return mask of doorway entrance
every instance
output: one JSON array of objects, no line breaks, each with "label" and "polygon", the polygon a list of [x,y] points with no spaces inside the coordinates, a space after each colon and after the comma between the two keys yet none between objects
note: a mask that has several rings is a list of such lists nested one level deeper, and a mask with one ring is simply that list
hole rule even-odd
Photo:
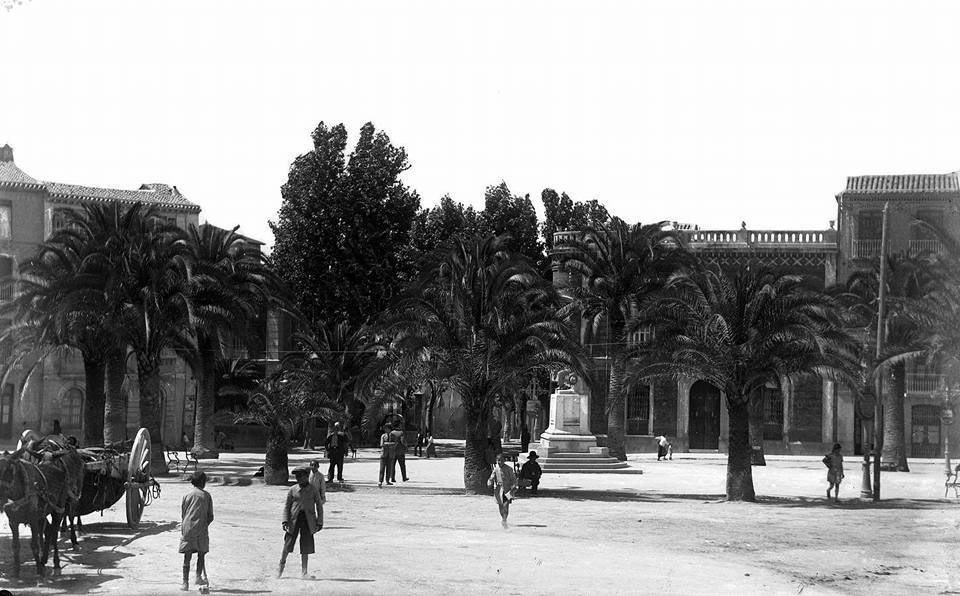
[{"label": "doorway entrance", "polygon": [[911,406],[911,449],[910,456],[917,458],[930,458],[937,457],[942,454],[940,430],[941,423],[940,418],[940,406],[924,404]]},{"label": "doorway entrance", "polygon": [[718,449],[719,445],[720,421],[720,391],[705,381],[698,381],[691,387],[689,399],[689,440],[691,449]]},{"label": "doorway entrance", "polygon": [[11,384],[6,384],[0,394],[0,439],[8,439],[12,438],[13,424],[13,416],[14,386]]}]

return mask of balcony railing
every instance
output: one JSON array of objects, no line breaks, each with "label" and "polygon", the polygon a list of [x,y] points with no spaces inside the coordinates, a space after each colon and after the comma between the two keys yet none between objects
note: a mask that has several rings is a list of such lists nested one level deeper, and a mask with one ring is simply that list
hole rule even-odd
[{"label": "balcony railing", "polygon": [[853,254],[854,258],[866,258],[879,256],[881,244],[881,239],[853,239]]},{"label": "balcony railing", "polygon": [[909,253],[912,255],[918,255],[924,253],[935,253],[940,252],[942,246],[939,240],[933,239],[911,239],[909,242]]},{"label": "balcony railing", "polygon": [[0,282],[0,302],[3,302],[12,300],[14,295],[14,285],[11,283]]},{"label": "balcony railing", "polygon": [[942,387],[944,375],[933,373],[906,373],[906,389],[908,393],[931,393],[936,391]]},{"label": "balcony railing", "polygon": [[696,230],[683,233],[689,244],[739,244],[784,246],[825,245],[836,245],[836,230],[750,230],[742,228],[738,230]]}]

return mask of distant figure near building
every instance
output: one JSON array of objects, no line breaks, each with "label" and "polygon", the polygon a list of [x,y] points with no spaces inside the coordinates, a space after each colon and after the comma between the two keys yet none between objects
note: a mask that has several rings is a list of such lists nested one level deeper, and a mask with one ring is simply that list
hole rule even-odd
[{"label": "distant figure near building", "polygon": [[384,433],[381,435],[379,444],[381,449],[378,487],[382,488],[385,476],[388,485],[392,485],[393,481],[391,477],[391,472],[394,468],[396,455],[396,446],[391,433],[392,427],[389,423],[384,425]]},{"label": "distant figure near building", "polygon": [[425,457],[428,459],[432,457],[435,458],[437,457],[435,444],[433,439],[432,433],[428,432],[425,438]]},{"label": "distant figure near building", "polygon": [[424,456],[423,455],[424,435],[423,431],[418,431],[418,432],[414,449],[414,454],[420,457]]},{"label": "distant figure near building", "polygon": [[182,517],[181,528],[182,536],[179,548],[179,552],[184,554],[182,573],[182,583],[181,590],[189,591],[189,575],[192,553],[197,553],[196,582],[197,586],[204,586],[208,584],[205,566],[205,555],[209,550],[209,537],[208,528],[214,519],[212,497],[204,490],[206,482],[206,476],[204,472],[198,471],[191,474],[190,481],[193,487],[182,499]]},{"label": "distant figure near building", "polygon": [[841,444],[835,443],[833,447],[832,451],[824,457],[822,461],[828,469],[827,476],[828,487],[826,492],[829,501],[831,489],[834,489],[835,497],[835,501],[839,502],[839,490],[841,482],[844,477],[843,464],[843,457],[841,453]]},{"label": "distant figure near building", "polygon": [[343,430],[341,422],[336,422],[331,433],[327,436],[324,444],[329,460],[329,465],[327,475],[327,481],[332,483],[334,479],[335,470],[338,482],[343,486],[343,468],[345,456],[349,447],[349,438],[347,433]]},{"label": "distant figure near building", "polygon": [[672,446],[667,438],[662,435],[655,437],[658,442],[657,460],[665,459],[669,456],[672,460]]},{"label": "distant figure near building", "polygon": [[493,467],[490,478],[487,485],[493,487],[495,500],[496,500],[502,520],[502,526],[504,529],[508,528],[508,517],[510,504],[515,497],[515,491],[517,487],[517,480],[512,466],[505,464],[504,455],[502,452],[496,455],[496,462]]},{"label": "distant figure near building", "polygon": [[530,486],[532,494],[536,494],[542,474],[542,469],[536,460],[539,457],[536,451],[529,451],[528,460],[523,465],[520,471],[520,482],[521,486]]},{"label": "distant figure near building", "polygon": [[58,419],[54,419],[52,425],[52,434],[57,435],[58,435],[62,434],[62,430],[60,422]]},{"label": "distant figure near building", "polygon": [[284,507],[282,527],[285,533],[283,549],[278,569],[278,578],[282,576],[288,554],[292,552],[299,536],[301,559],[301,572],[303,577],[307,577],[308,563],[308,557],[315,552],[314,534],[321,529],[322,507],[320,497],[316,490],[309,482],[310,467],[300,466],[292,471],[298,483],[291,487],[288,493]]}]

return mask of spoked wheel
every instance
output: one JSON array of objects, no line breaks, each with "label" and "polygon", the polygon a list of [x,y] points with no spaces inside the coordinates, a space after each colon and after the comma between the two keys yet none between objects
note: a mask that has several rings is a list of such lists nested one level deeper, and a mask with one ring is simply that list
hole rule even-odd
[{"label": "spoked wheel", "polygon": [[126,513],[128,526],[132,529],[137,529],[147,500],[147,494],[150,489],[150,436],[147,428],[141,428],[136,435],[129,457],[127,469],[126,502]]}]

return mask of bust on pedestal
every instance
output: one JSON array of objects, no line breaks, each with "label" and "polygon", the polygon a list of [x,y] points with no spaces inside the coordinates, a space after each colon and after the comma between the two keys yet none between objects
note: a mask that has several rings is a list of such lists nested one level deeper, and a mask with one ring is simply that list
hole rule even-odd
[{"label": "bust on pedestal", "polygon": [[589,391],[581,379],[571,370],[563,370],[557,375],[558,389],[551,397],[549,427],[541,434],[540,443],[541,455],[548,456],[558,453],[590,453],[601,454],[607,448],[598,448],[596,438],[589,430],[590,400]]}]

